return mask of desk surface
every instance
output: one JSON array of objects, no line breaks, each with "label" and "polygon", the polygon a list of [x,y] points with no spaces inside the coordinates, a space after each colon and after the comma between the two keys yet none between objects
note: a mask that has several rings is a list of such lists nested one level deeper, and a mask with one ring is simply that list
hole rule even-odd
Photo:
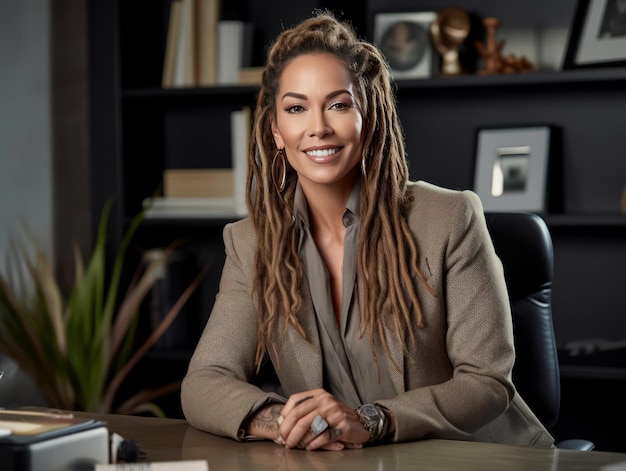
[{"label": "desk surface", "polygon": [[328,452],[322,451],[311,452],[297,449],[287,449],[267,441],[241,443],[231,439],[216,436],[194,429],[183,420],[133,416],[88,414],[79,412],[75,415],[93,417],[107,422],[109,430],[129,439],[136,440],[143,451],[147,453],[146,460],[152,462],[202,459],[208,462],[210,471],[265,470],[363,471],[408,470],[477,470],[554,471],[585,470],[620,471],[626,470],[626,454],[594,451],[590,452],[526,447],[444,440],[429,440],[416,442],[384,445],[360,449]]}]

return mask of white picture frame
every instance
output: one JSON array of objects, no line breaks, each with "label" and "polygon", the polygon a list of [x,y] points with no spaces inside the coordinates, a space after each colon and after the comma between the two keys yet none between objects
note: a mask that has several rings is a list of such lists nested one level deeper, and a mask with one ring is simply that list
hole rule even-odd
[{"label": "white picture frame", "polygon": [[576,14],[571,30],[564,68],[593,67],[615,65],[621,66],[626,65],[626,2],[622,0],[579,0]]},{"label": "white picture frame", "polygon": [[430,31],[430,25],[436,18],[436,12],[430,11],[425,12],[383,13],[377,13],[374,17],[374,42],[380,49],[388,61],[394,80],[425,78],[433,77],[435,53],[432,43]]},{"label": "white picture frame", "polygon": [[476,160],[474,176],[474,190],[481,199],[485,211],[525,211],[543,213],[547,212],[548,196],[548,178],[552,131],[550,126],[480,129],[477,133],[476,148]]}]

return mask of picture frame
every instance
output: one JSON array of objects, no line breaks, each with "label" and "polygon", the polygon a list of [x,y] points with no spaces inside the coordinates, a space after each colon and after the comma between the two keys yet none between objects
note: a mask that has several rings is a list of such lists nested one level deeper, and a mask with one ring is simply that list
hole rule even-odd
[{"label": "picture frame", "polygon": [[549,175],[555,147],[553,142],[557,131],[550,125],[537,125],[539,126],[504,128],[483,128],[477,130],[476,145],[476,158],[474,176],[474,190],[480,198],[485,211],[526,211],[540,213],[547,213],[549,204]]},{"label": "picture frame", "polygon": [[626,0],[579,0],[571,29],[563,66],[563,69],[626,66]]},{"label": "picture frame", "polygon": [[437,13],[433,11],[425,11],[421,12],[383,12],[374,14],[374,29],[373,34],[374,42],[380,49],[388,61],[394,80],[405,79],[428,78],[432,77],[435,69],[434,62],[436,56],[431,40],[430,25],[436,18]]}]

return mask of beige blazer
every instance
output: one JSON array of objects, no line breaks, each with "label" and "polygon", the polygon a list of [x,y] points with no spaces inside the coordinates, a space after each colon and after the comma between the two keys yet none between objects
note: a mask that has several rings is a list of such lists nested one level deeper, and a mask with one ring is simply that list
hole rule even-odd
[{"label": "beige blazer", "polygon": [[[415,277],[425,319],[425,328],[414,328],[416,343],[403,346],[389,331],[387,336],[393,359],[401,367],[399,372],[384,354],[378,356],[381,366],[390,370],[397,397],[377,401],[393,413],[396,420],[395,441],[442,438],[541,446],[553,446],[554,440],[516,392],[511,380],[514,351],[510,308],[501,264],[494,251],[479,198],[473,192],[448,190],[418,181],[410,186],[414,200],[409,215],[409,223],[418,245],[420,269],[438,296],[433,296]],[[216,434],[239,438],[242,423],[249,414],[267,402],[285,400],[272,393],[267,393],[247,382],[253,377],[257,330],[256,309],[250,294],[255,250],[255,232],[249,219],[225,226],[224,240],[227,257],[214,307],[183,380],[181,396],[184,414],[191,425]],[[291,328],[276,353],[269,352],[285,394],[323,387],[323,368],[314,310],[306,281],[303,287],[304,303],[298,317],[311,343],[307,343]]]}]

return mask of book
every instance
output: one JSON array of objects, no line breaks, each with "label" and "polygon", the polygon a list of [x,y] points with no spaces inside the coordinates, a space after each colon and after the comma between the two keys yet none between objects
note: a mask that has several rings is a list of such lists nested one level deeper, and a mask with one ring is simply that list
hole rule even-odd
[{"label": "book", "polygon": [[172,87],[194,87],[196,84],[196,55],[195,10],[196,5],[194,0],[175,0],[181,2],[181,9],[178,20],[179,21],[177,46],[175,52],[174,72],[172,83]]},{"label": "book", "polygon": [[173,0],[170,7],[170,13],[168,21],[168,28],[162,78],[162,88],[191,87],[197,85],[196,18],[196,0]]},{"label": "book", "polygon": [[253,28],[252,23],[248,22],[232,20],[220,20],[218,24],[218,84],[239,84],[239,69],[250,66],[252,59],[252,36]]},{"label": "book", "polygon": [[243,215],[237,212],[234,198],[196,198],[154,197],[143,200],[143,205],[145,209],[144,215],[146,219],[159,219],[214,218],[237,219]]},{"label": "book", "polygon": [[217,26],[220,15],[220,0],[197,0],[197,7],[196,11],[197,15],[196,29],[197,47],[197,63],[198,71],[197,84],[200,86],[211,86],[217,84],[217,59],[218,49]]},{"label": "book", "polygon": [[216,217],[237,218],[247,215],[246,189],[248,149],[251,130],[251,108],[247,105],[241,109],[232,111],[230,115],[231,133],[231,168],[221,168],[167,169],[163,171],[163,196],[144,199],[145,218],[212,218]]},{"label": "book", "polygon": [[94,471],[209,471],[208,461],[204,460],[184,460],[180,461],[168,461],[150,462],[134,463],[112,464],[97,464]]},{"label": "book", "polygon": [[[206,86],[212,86],[218,84],[240,84],[240,69],[251,68],[253,41],[253,24],[247,21],[229,20],[220,20],[221,8],[221,0],[173,0],[171,4],[162,77],[163,88]],[[259,83],[256,69],[250,78],[244,73],[241,79],[246,83]]]},{"label": "book", "polygon": [[196,198],[200,197],[209,198],[232,198],[234,194],[234,172],[232,168],[222,169],[202,168],[204,169],[166,169],[163,173],[163,196],[167,197],[184,198]]},{"label": "book", "polygon": [[239,71],[239,83],[243,85],[260,85],[262,81],[262,74],[264,70],[264,67],[242,67]]},{"label": "book", "polygon": [[0,462],[3,470],[12,471],[33,471],[45,469],[75,469],[107,462],[109,457],[109,434],[105,423],[89,418],[76,418],[72,413],[50,409],[20,409],[6,410],[0,411],[0,430],[3,434],[0,438]]},{"label": "book", "polygon": [[104,423],[95,421],[94,419],[80,418],[75,417],[71,412],[59,411],[55,409],[23,408],[25,409],[0,409],[0,429],[6,432],[0,438],[0,443],[27,443],[82,430],[104,425]]},{"label": "book", "polygon": [[174,64],[176,60],[176,53],[178,46],[179,37],[180,17],[182,2],[179,0],[175,0],[171,2],[168,24],[168,28],[166,40],[166,45],[164,62],[162,80],[162,88],[168,88],[172,87],[174,72]]},{"label": "book", "polygon": [[246,189],[248,149],[251,130],[251,108],[246,106],[239,110],[232,111],[230,115],[231,133],[231,168],[219,169],[210,168],[182,169],[166,169],[163,173],[163,196],[144,200],[147,218],[239,217],[247,215]]},{"label": "book", "polygon": [[234,178],[233,188],[236,214],[247,214],[246,195],[247,164],[249,139],[251,131],[251,108],[246,106],[240,110],[231,112],[231,155]]}]

